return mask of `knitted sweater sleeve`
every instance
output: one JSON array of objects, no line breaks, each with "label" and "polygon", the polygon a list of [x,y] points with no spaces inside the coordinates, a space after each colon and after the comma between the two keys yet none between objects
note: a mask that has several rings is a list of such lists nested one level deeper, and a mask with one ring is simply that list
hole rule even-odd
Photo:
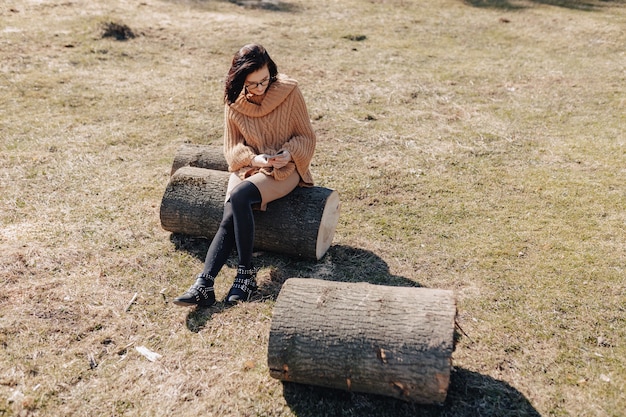
[{"label": "knitted sweater sleeve", "polygon": [[312,184],[312,179],[310,175],[309,167],[314,154],[316,143],[316,136],[313,129],[303,95],[297,86],[290,96],[291,104],[291,110],[292,136],[281,148],[288,150],[304,183]]},{"label": "knitted sweater sleeve", "polygon": [[245,143],[245,139],[242,133],[232,117],[230,108],[227,104],[225,107],[224,145],[224,155],[229,167],[230,172],[236,171],[245,166],[249,166],[256,153],[253,148],[252,148]]}]

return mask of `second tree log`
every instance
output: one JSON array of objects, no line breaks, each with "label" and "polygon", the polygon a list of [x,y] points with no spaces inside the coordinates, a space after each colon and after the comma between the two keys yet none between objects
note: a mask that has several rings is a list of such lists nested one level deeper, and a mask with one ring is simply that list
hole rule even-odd
[{"label": "second tree log", "polygon": [[446,398],[451,368],[451,356],[454,349],[454,333],[456,305],[452,291],[422,288],[381,286],[364,283],[333,282],[307,278],[290,278],[283,285],[274,308],[268,347],[268,364],[271,376],[281,380],[353,391],[385,395],[416,403],[431,404],[442,403]]}]

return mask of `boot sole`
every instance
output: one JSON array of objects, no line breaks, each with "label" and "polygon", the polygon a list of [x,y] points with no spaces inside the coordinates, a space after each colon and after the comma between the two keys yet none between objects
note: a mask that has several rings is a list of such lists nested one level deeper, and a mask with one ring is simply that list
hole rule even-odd
[{"label": "boot sole", "polygon": [[178,306],[187,307],[192,307],[196,306],[201,307],[210,307],[214,305],[216,303],[214,302],[210,304],[202,304],[191,302],[186,302],[178,300],[174,300],[173,303],[174,304]]}]

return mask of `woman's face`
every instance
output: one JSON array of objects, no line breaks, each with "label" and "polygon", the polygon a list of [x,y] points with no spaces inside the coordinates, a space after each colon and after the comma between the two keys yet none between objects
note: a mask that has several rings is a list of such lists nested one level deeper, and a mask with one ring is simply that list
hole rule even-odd
[{"label": "woman's face", "polygon": [[247,92],[256,95],[260,95],[264,94],[269,84],[270,78],[270,73],[267,65],[256,71],[251,73],[246,77],[244,85],[245,85]]}]

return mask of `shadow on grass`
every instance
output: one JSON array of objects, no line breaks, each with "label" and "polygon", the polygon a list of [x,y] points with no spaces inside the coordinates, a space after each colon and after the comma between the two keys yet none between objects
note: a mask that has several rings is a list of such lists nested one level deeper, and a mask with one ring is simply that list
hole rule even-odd
[{"label": "shadow on grass", "polygon": [[205,327],[207,322],[211,320],[211,318],[214,314],[218,314],[223,311],[231,307],[231,306],[226,304],[222,302],[218,302],[211,307],[205,308],[194,308],[192,307],[186,318],[186,325],[187,329],[193,333],[198,333]]},{"label": "shadow on grass", "polygon": [[[282,285],[286,279],[294,277],[314,278],[345,282],[366,282],[381,285],[419,287],[420,284],[407,278],[390,274],[389,268],[386,262],[376,254],[367,250],[341,245],[330,246],[330,248],[321,260],[314,260],[302,259],[270,252],[254,252],[254,265],[260,269],[270,268],[270,282],[260,283],[260,291],[262,298],[276,299]],[[172,234],[169,239],[174,245],[176,250],[185,251],[203,262],[210,243],[209,239],[188,236],[180,234]],[[236,268],[237,260],[233,253],[226,266],[230,268]]]},{"label": "shadow on grass", "polygon": [[[380,285],[414,287],[420,287],[419,283],[403,277],[390,274],[389,268],[386,262],[373,252],[348,246],[337,245],[331,247],[322,259],[318,261],[314,260],[300,259],[274,253],[264,252],[255,252],[255,266],[269,272],[269,276],[258,276],[259,289],[251,301],[276,300],[285,281],[289,278],[297,277],[322,279],[331,281],[350,282],[364,282]],[[192,237],[179,234],[173,234],[169,237],[176,249],[184,251],[204,262],[210,241],[205,238]],[[187,318],[187,328],[194,333],[201,330],[211,318],[213,314],[217,314],[231,306],[218,301],[213,307],[192,309]],[[235,256],[230,257],[226,266],[232,269],[236,269],[237,261]]]},{"label": "shadow on grass", "polygon": [[225,3],[231,3],[246,9],[257,9],[280,12],[296,12],[300,10],[299,6],[286,1],[276,0],[169,0],[176,3],[183,3],[198,7],[203,7],[207,4],[217,1]]},{"label": "shadow on grass", "polygon": [[447,397],[444,405],[421,405],[406,402],[392,398],[368,394],[354,393],[332,389],[292,383],[283,383],[283,394],[287,403],[297,417],[312,417],[325,416],[329,417],[352,416],[410,417],[416,416],[427,417],[455,417],[478,416],[517,417],[540,417],[539,413],[521,393],[505,382],[461,368],[453,368]]},{"label": "shadow on grass", "polygon": [[571,9],[586,11],[592,11],[601,9],[601,8],[613,5],[621,5],[626,4],[626,1],[622,0],[529,0],[525,1],[507,0],[463,0],[464,3],[474,7],[502,9],[509,10],[515,10],[527,8],[532,3],[536,4],[556,6]]}]

